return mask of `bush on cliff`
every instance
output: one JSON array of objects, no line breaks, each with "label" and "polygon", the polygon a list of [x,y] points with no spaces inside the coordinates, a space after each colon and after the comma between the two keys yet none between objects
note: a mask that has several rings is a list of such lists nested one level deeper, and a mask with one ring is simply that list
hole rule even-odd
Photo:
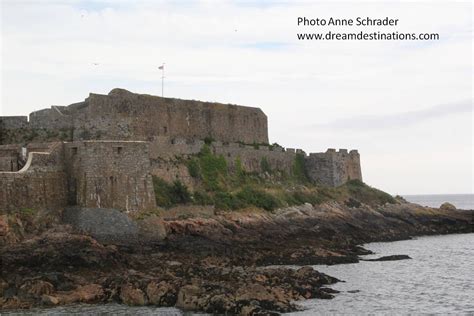
[{"label": "bush on cliff", "polygon": [[192,202],[191,195],[187,187],[179,181],[175,181],[171,184],[167,182],[160,178],[153,176],[153,182],[156,202],[158,206],[165,207],[170,207],[179,204],[184,204]]},{"label": "bush on cliff", "polygon": [[305,165],[305,159],[303,154],[299,153],[295,155],[295,157],[292,170],[294,180],[298,182],[305,183],[309,182],[309,177],[308,177]]},{"label": "bush on cliff", "polygon": [[227,163],[224,157],[215,155],[211,152],[210,148],[206,143],[203,147],[197,157],[191,159],[187,165],[189,173],[193,178],[202,180],[204,187],[207,191],[215,191],[221,189],[225,185],[227,174],[228,174]]},{"label": "bush on cliff", "polygon": [[396,199],[389,194],[380,190],[371,187],[359,180],[351,180],[342,186],[343,188],[347,189],[349,196],[357,200],[366,204],[373,205],[382,205],[387,203],[391,204],[395,204],[397,203]]}]

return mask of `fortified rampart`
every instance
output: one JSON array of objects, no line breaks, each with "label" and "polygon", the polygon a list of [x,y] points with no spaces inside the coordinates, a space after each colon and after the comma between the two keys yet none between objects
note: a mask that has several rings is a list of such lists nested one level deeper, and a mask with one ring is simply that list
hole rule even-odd
[{"label": "fortified rampart", "polygon": [[68,106],[56,106],[31,113],[27,122],[25,117],[0,117],[4,129],[27,128],[37,130],[46,130],[72,134],[72,140],[133,140],[150,141],[157,137],[193,139],[202,139],[207,138],[227,142],[268,143],[267,122],[267,117],[259,108],[239,106],[235,105],[168,98],[132,93],[122,89],[114,89],[108,95],[92,94],[83,102],[72,104]]},{"label": "fortified rampart", "polygon": [[329,149],[324,153],[313,153],[308,156],[306,160],[306,167],[310,179],[317,183],[335,187],[341,185],[350,180],[357,179],[362,181],[362,177],[360,163],[360,156],[357,150],[352,150],[348,153],[347,149],[341,149],[337,151],[334,149]]},{"label": "fortified rampart", "polygon": [[0,124],[2,128],[9,129],[15,129],[24,128],[28,126],[28,117],[26,116],[8,116],[4,117],[0,117]]},{"label": "fortified rampart", "polygon": [[[36,144],[29,149],[39,151],[29,151],[27,163],[20,171],[0,171],[0,210],[13,210],[25,208],[61,208],[67,205],[77,205],[83,207],[94,207],[115,208],[127,211],[133,211],[143,209],[153,209],[156,205],[150,171],[150,161],[148,157],[148,142],[104,141],[80,141],[69,143],[58,142],[50,144],[47,149],[45,144]],[[0,149],[0,155],[7,152]]]},{"label": "fortified rampart", "polygon": [[108,208],[116,208],[131,211],[142,209],[151,209],[156,207],[150,168],[150,161],[148,157],[148,143],[136,141],[79,141],[65,144],[65,159],[68,177],[69,204],[87,207]]},{"label": "fortified rampart", "polygon": [[19,171],[14,172],[8,171],[0,171],[0,210],[19,210],[29,208],[59,208],[63,207],[67,204],[66,175],[64,167],[63,147],[62,143],[55,143],[51,145],[49,152],[30,152],[25,166]]},{"label": "fortified rampart", "polygon": [[327,152],[306,154],[303,150],[268,145],[267,117],[259,108],[158,97],[133,93],[120,89],[114,89],[108,95],[90,94],[86,101],[64,106],[56,106],[31,113],[28,121],[26,117],[0,117],[0,209],[11,209],[25,207],[61,207],[65,205],[75,205],[87,207],[116,208],[128,211],[152,208],[156,206],[151,175],[157,176],[169,181],[179,180],[193,188],[196,180],[190,176],[186,163],[187,159],[201,151],[206,142],[214,154],[223,156],[230,168],[234,168],[237,160],[245,171],[253,173],[263,173],[275,171],[290,175],[303,164],[308,178],[315,183],[328,186],[339,186],[352,179],[362,180],[359,153],[355,151],[329,149]]}]

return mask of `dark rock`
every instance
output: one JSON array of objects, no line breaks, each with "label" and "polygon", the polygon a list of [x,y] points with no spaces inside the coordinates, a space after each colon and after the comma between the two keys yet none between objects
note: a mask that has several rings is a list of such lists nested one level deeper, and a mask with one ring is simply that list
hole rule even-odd
[{"label": "dark rock", "polygon": [[129,284],[127,284],[121,287],[120,300],[121,298],[122,302],[128,305],[135,306],[142,306],[146,304],[144,292],[139,289]]},{"label": "dark rock", "polygon": [[384,256],[379,258],[373,259],[361,259],[359,260],[366,261],[394,261],[398,260],[413,259],[407,255],[391,255],[389,256]]},{"label": "dark rock", "polygon": [[456,210],[456,208],[453,204],[446,202],[444,203],[439,207],[441,210],[454,211]]}]

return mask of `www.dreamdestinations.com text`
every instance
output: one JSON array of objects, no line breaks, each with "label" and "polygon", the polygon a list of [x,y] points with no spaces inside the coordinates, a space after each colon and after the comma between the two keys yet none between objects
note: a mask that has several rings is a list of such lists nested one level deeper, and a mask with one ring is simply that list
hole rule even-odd
[{"label": "www.dreamdestinations.com text", "polygon": [[[298,40],[334,41],[349,41],[360,40],[358,41],[403,40],[413,41],[420,40],[422,41],[437,40],[441,39],[439,33],[417,33],[413,32],[383,31],[368,31],[346,32],[337,32],[330,30],[323,32],[304,32],[296,34]],[[367,18],[358,17],[355,19],[337,19],[333,18],[325,19],[321,18],[311,19],[304,17],[297,17],[297,25],[300,27],[322,27],[336,27],[341,26],[350,27],[354,26],[365,27],[395,27],[399,25],[399,19],[394,19],[386,17],[382,19],[365,17]]]}]

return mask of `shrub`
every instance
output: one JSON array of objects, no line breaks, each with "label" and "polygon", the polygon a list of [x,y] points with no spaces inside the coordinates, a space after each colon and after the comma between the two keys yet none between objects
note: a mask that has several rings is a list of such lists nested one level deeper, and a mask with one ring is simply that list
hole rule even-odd
[{"label": "shrub", "polygon": [[303,154],[299,153],[295,155],[295,157],[292,170],[293,172],[293,176],[297,181],[302,182],[309,182],[309,180],[306,169],[305,162],[305,158]]},{"label": "shrub", "polygon": [[189,161],[187,165],[188,171],[191,177],[196,178],[200,178],[201,173],[200,172],[200,168],[199,161],[195,158],[194,158],[190,160]]},{"label": "shrub", "polygon": [[214,197],[215,208],[221,210],[233,210],[243,208],[247,205],[240,200],[234,195],[228,192],[217,192]]},{"label": "shrub", "polygon": [[208,136],[204,138],[204,143],[207,145],[211,145],[214,140],[211,136]]},{"label": "shrub", "polygon": [[354,179],[347,182],[344,186],[348,191],[351,196],[355,199],[361,202],[371,205],[382,205],[386,203],[395,204],[397,203],[396,199],[389,194],[380,190],[371,187],[359,180]]},{"label": "shrub", "polygon": [[195,204],[200,205],[212,205],[214,204],[214,200],[210,195],[205,192],[200,191],[196,191],[193,195],[193,200]]},{"label": "shrub", "polygon": [[222,155],[218,156],[211,153],[209,146],[205,145],[202,149],[199,155],[199,162],[201,177],[205,186],[207,190],[212,191],[216,191],[220,189],[220,180],[224,181],[227,174],[227,163],[225,159]]},{"label": "shrub", "polygon": [[277,198],[270,194],[262,190],[255,189],[250,187],[245,187],[237,193],[236,197],[245,205],[251,205],[262,208],[268,211],[273,210],[281,205]]},{"label": "shrub", "polygon": [[177,180],[170,184],[162,179],[157,177],[153,177],[153,182],[156,202],[158,206],[166,207],[170,207],[179,204],[183,204],[191,202],[191,195],[188,190],[186,186]]}]

